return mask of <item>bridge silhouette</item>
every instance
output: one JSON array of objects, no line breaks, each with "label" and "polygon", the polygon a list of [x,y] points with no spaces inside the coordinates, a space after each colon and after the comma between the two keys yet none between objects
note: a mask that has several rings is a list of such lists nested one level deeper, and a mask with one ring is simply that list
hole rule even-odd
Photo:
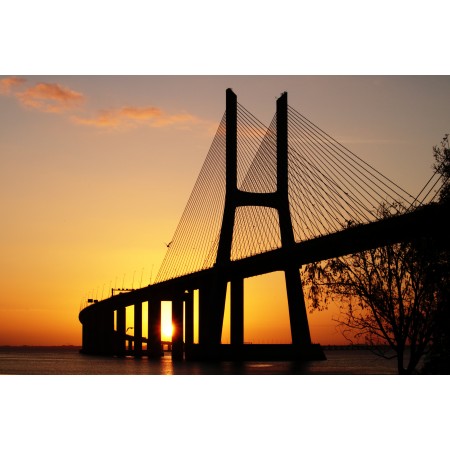
[{"label": "bridge silhouette", "polygon": [[[449,219],[442,206],[429,200],[433,187],[413,197],[288,105],[286,92],[278,98],[274,117],[268,128],[238,103],[234,91],[226,89],[226,109],[190,197],[158,273],[154,284],[93,303],[80,311],[79,319],[82,324],[82,351],[89,354],[161,357],[163,348],[161,337],[161,301],[171,301],[174,330],[171,348],[173,359],[235,360],[268,359],[310,360],[325,358],[320,346],[311,342],[300,270],[302,265],[402,241],[407,241],[437,233],[444,234],[449,225]],[[244,344],[244,279],[277,271],[284,272],[292,343],[282,345]],[[221,344],[227,289],[230,296],[230,344]],[[126,309],[134,305],[134,337],[126,334]],[[194,292],[198,297],[198,342],[194,343]],[[148,301],[148,321],[147,338],[143,338],[142,305]],[[391,208],[392,216],[379,218],[380,204]]]}]

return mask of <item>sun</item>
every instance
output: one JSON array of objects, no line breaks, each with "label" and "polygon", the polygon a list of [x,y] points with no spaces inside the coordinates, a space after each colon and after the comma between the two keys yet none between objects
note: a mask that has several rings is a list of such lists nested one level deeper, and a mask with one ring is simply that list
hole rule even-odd
[{"label": "sun", "polygon": [[162,333],[162,340],[166,340],[164,341],[170,340],[172,339],[174,328],[172,323],[170,322],[166,322],[162,324],[162,329],[161,327]]},{"label": "sun", "polygon": [[174,333],[174,328],[172,322],[172,307],[171,302],[167,301],[161,301],[161,339],[164,341],[172,341],[173,331]]}]

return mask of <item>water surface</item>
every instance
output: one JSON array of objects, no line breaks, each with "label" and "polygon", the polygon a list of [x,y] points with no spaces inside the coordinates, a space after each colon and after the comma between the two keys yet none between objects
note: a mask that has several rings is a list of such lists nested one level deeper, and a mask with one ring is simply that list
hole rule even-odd
[{"label": "water surface", "polygon": [[383,375],[396,374],[396,360],[386,360],[375,355],[368,350],[325,350],[327,360],[323,361],[300,362],[280,361],[224,362],[211,363],[188,361],[172,361],[170,353],[166,353],[161,360],[151,360],[145,357],[138,359],[131,357],[105,357],[85,355],[80,353],[77,347],[10,347],[0,349],[0,374],[27,375],[260,375],[328,375]]}]

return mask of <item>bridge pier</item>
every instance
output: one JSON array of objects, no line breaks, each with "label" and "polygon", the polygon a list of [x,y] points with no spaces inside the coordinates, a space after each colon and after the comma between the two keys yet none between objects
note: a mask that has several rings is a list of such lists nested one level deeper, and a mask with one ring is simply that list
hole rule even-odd
[{"label": "bridge pier", "polygon": [[82,352],[90,354],[110,355],[114,355],[114,341],[115,337],[114,328],[114,310],[109,311],[98,311],[87,319],[85,323],[83,323],[82,338]]},{"label": "bridge pier", "polygon": [[94,316],[92,315],[87,317],[82,324],[82,352],[85,353],[90,354],[94,353],[95,342],[94,327]]},{"label": "bridge pier", "polygon": [[185,293],[185,299],[184,303],[185,307],[185,342],[186,346],[192,345],[194,342],[194,301],[193,292],[192,290]]},{"label": "bridge pier", "polygon": [[[231,255],[236,208],[248,206],[261,206],[275,208],[278,213],[282,248],[289,251],[296,246],[289,206],[288,162],[288,112],[287,93],[283,93],[277,101],[276,121],[277,133],[276,139],[277,177],[276,191],[271,193],[251,193],[240,190],[237,184],[237,96],[228,88],[226,94],[226,185],[225,202],[215,268],[215,275],[208,305],[203,305],[204,313],[210,323],[209,332],[203,331],[204,339],[199,342],[208,340],[212,345],[220,345],[225,303],[227,280],[226,273],[231,263]],[[293,259],[287,258],[284,268],[290,320],[292,344],[310,346],[311,342],[302,286],[298,267]],[[231,278],[231,342],[234,346],[243,344],[243,329],[244,325],[243,310],[243,279]]]},{"label": "bridge pier", "polygon": [[209,325],[211,321],[211,315],[210,311],[211,307],[210,296],[211,286],[203,285],[199,290],[199,313],[198,336],[198,340],[200,345],[205,345],[211,341],[211,331]]},{"label": "bridge pier", "polygon": [[134,355],[139,358],[142,354],[142,303],[141,302],[134,304]]},{"label": "bridge pier", "polygon": [[234,278],[230,284],[230,341],[232,345],[242,345],[244,342],[244,280],[241,278]]},{"label": "bridge pier", "polygon": [[101,313],[99,319],[99,323],[98,332],[99,336],[100,350],[101,354],[108,355],[112,355],[114,352],[114,310],[109,310]]},{"label": "bridge pier", "polygon": [[172,302],[172,323],[173,327],[172,342],[172,360],[182,360],[183,358],[184,347],[183,342],[183,336],[184,332],[183,327],[183,300],[176,300]]},{"label": "bridge pier", "polygon": [[302,346],[311,346],[311,340],[303,291],[299,270],[294,265],[285,269],[285,277],[289,314],[292,342],[293,345]]},{"label": "bridge pier", "polygon": [[116,311],[116,335],[115,354],[119,356],[125,356],[126,350],[126,310],[125,306],[120,306]]},{"label": "bridge pier", "polygon": [[148,301],[148,356],[151,358],[159,358],[163,355],[161,339],[161,300]]},{"label": "bridge pier", "polygon": [[205,347],[216,347],[220,345],[221,339],[225,302],[227,282],[216,274],[213,279],[199,289],[199,344]]}]

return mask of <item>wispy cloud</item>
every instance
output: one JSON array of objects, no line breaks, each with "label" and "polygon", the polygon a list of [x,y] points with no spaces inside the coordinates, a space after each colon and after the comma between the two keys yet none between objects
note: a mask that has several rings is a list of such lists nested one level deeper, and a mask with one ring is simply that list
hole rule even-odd
[{"label": "wispy cloud", "polygon": [[78,108],[85,99],[84,95],[69,88],[56,83],[37,83],[26,89],[24,85],[28,82],[26,78],[13,76],[0,79],[0,94],[5,95],[12,95],[25,107],[51,113],[60,113]]},{"label": "wispy cloud", "polygon": [[103,110],[93,117],[89,118],[81,117],[72,117],[73,121],[79,124],[93,127],[114,129],[121,128],[128,128],[140,125],[145,125],[153,127],[161,127],[173,125],[189,125],[201,122],[198,118],[188,113],[170,114],[157,107],[152,106],[146,107],[136,107],[128,106],[123,108],[115,109]]},{"label": "wispy cloud", "polygon": [[[146,126],[156,128],[173,126],[182,127],[188,127],[200,123],[205,125],[205,121],[191,114],[185,112],[177,113],[169,113],[156,106],[126,106],[118,108],[103,109],[89,116],[85,107],[81,110],[87,99],[85,95],[61,84],[41,82],[30,85],[26,78],[11,76],[0,80],[0,95],[13,96],[26,108],[48,113],[70,114],[70,120],[74,123],[85,126],[96,128],[114,130],[125,130],[134,128],[138,126]],[[78,110],[75,115],[74,110]]]},{"label": "wispy cloud", "polygon": [[59,113],[78,108],[84,100],[84,95],[59,84],[51,83],[39,83],[16,95],[19,100],[24,106],[46,112]]},{"label": "wispy cloud", "polygon": [[4,95],[8,95],[12,93],[14,89],[26,83],[26,79],[21,77],[11,76],[13,77],[9,77],[0,79],[0,94]]}]

